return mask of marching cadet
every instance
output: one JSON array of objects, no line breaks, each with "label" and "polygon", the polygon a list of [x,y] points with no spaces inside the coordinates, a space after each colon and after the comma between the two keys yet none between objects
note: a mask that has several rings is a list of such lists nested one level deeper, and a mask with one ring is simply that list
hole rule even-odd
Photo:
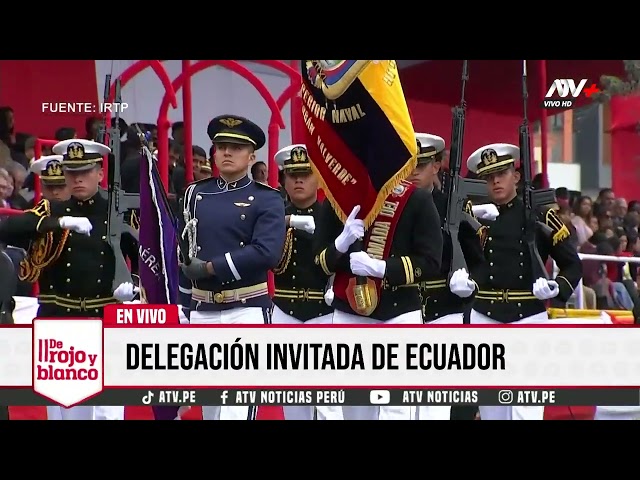
[{"label": "marching cadet", "polygon": [[[479,285],[471,313],[471,324],[538,324],[548,322],[548,317],[544,302],[552,298],[566,302],[572,294],[582,276],[582,265],[575,248],[569,240],[570,232],[552,208],[545,207],[536,212],[540,222],[550,229],[550,235],[540,229],[536,232],[538,253],[544,263],[550,255],[561,269],[555,279],[534,278],[534,270],[524,234],[526,213],[523,200],[517,196],[517,186],[521,176],[514,166],[519,157],[519,148],[515,145],[499,143],[481,147],[468,158],[467,165],[470,170],[486,181],[491,201],[497,205],[500,215],[495,221],[487,225],[484,247],[485,262],[474,273],[473,280]],[[542,420],[544,408],[536,406],[517,407],[503,406],[480,407],[481,420]]]},{"label": "marching cadet", "polygon": [[[207,178],[189,185],[185,193],[183,215],[185,223],[183,233],[189,244],[189,252],[181,252],[183,257],[190,260],[180,265],[184,276],[192,282],[191,289],[190,324],[233,324],[238,323],[261,324],[270,323],[272,303],[267,286],[268,272],[277,266],[282,255],[286,233],[284,205],[278,191],[264,184],[254,182],[248,176],[248,169],[255,160],[255,152],[265,144],[265,135],[261,128],[246,118],[232,115],[222,115],[210,121],[207,132],[215,147],[214,160],[220,176]],[[256,407],[216,407],[204,406],[203,415],[204,420],[227,419],[255,419]],[[188,286],[181,284],[182,298],[188,298]]]},{"label": "marching cadet", "polygon": [[[325,303],[324,292],[328,277],[319,266],[314,263],[313,246],[313,236],[315,229],[315,220],[319,214],[321,205],[317,198],[318,181],[313,174],[305,145],[291,145],[280,150],[275,156],[275,160],[284,171],[284,185],[290,201],[285,210],[285,219],[288,227],[283,254],[279,265],[274,269],[275,277],[275,294],[272,320],[274,324],[332,324],[332,308]],[[284,406],[285,420],[312,420],[314,416],[314,407]],[[318,419],[342,419],[341,411],[339,407],[316,407]]]},{"label": "marching cadet", "polygon": [[68,200],[71,195],[67,186],[61,163],[63,159],[63,155],[52,155],[48,156],[44,156],[39,159],[32,162],[29,170],[40,177],[42,192],[42,197],[48,200],[61,201]]},{"label": "marching cadet", "polygon": [[[102,157],[110,152],[109,148],[99,143],[81,139],[72,139],[60,142],[53,147],[54,154],[62,155],[61,167],[71,196],[68,200],[60,201],[43,199],[33,208],[18,216],[14,216],[0,222],[0,241],[21,246],[28,251],[27,258],[21,263],[21,279],[40,283],[42,292],[38,299],[39,303],[38,317],[72,317],[102,317],[104,306],[121,301],[131,301],[136,293],[132,283],[125,283],[112,290],[115,271],[114,253],[107,242],[108,202],[99,191],[99,185],[103,177]],[[50,419],[73,420],[124,420],[124,407],[96,407],[80,406],[68,409],[57,407],[47,407]],[[137,255],[137,251],[126,252],[130,257]]]},{"label": "marching cadet", "polygon": [[[452,256],[452,243],[450,237],[443,235],[443,250],[441,268],[431,276],[423,275],[419,288],[421,296],[424,323],[435,324],[463,324],[463,311],[468,308],[475,290],[475,284],[447,285]],[[440,169],[445,146],[444,139],[436,135],[417,133],[416,138],[419,150],[417,166],[408,180],[418,187],[432,193],[433,199],[439,214],[440,224],[444,224],[448,206],[446,195],[433,185]],[[459,240],[468,268],[472,273],[484,260],[480,237],[468,223],[462,222],[460,226]],[[418,410],[418,420],[449,420],[451,416],[451,406],[420,406]],[[468,214],[473,216],[471,202],[467,201],[465,208]]]},{"label": "marching cadet", "polygon": [[[361,206],[355,206],[343,225],[329,202],[324,202],[317,228],[316,239],[316,261],[327,275],[335,274],[332,290],[333,294],[333,324],[423,324],[422,311],[418,283],[424,278],[432,278],[439,273],[442,256],[442,237],[439,217],[431,194],[403,180],[394,188],[387,201],[395,203],[397,208],[392,212],[382,211],[365,236],[364,222],[356,218]],[[365,406],[359,407],[343,407],[344,418],[348,420],[386,420],[415,419],[415,410],[410,407]],[[377,237],[371,247],[383,252],[374,258],[367,253],[371,236]],[[370,301],[365,304],[354,299],[364,292],[365,288]],[[357,284],[356,276],[366,279],[367,285]],[[363,249],[358,243],[364,237]]]}]

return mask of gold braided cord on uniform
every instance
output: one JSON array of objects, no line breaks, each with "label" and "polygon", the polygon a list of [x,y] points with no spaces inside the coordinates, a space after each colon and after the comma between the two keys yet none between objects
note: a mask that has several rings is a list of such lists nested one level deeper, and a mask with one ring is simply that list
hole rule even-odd
[{"label": "gold braided cord on uniform", "polygon": [[282,256],[277,266],[273,270],[274,274],[279,275],[283,273],[287,268],[290,262],[293,248],[293,239],[294,229],[290,227],[287,231]]},{"label": "gold braided cord on uniform", "polygon": [[545,224],[553,231],[552,244],[554,246],[566,239],[570,237],[570,232],[567,227],[564,223],[557,215],[553,209],[549,209],[546,214],[545,219]]},{"label": "gold braided cord on uniform", "polygon": [[[63,230],[61,238],[54,249],[54,235],[52,231],[39,235],[36,239],[31,242],[27,256],[20,263],[19,280],[31,283],[35,283],[38,279],[43,269],[59,258],[66,243],[69,234],[69,230]],[[26,211],[34,214],[40,218],[38,225],[51,214],[50,205],[49,200],[41,200],[34,208]]]},{"label": "gold braided cord on uniform", "polygon": [[484,225],[479,228],[477,232],[476,232],[479,237],[481,244],[483,250],[487,242],[488,236],[488,226]]},{"label": "gold braided cord on uniform", "polygon": [[135,210],[131,211],[130,219],[129,223],[131,227],[138,231],[140,230],[140,221],[138,216]]}]

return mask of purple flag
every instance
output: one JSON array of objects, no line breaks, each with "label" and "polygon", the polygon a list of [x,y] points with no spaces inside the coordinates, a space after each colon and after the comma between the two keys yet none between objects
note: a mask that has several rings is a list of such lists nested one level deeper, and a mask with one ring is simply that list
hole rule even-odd
[{"label": "purple flag", "polygon": [[[176,304],[179,278],[178,271],[176,224],[176,220],[168,204],[162,183],[159,178],[157,167],[150,151],[144,147],[140,163],[140,221],[141,227],[139,231],[139,272],[142,301],[149,304]],[[156,420],[174,420],[178,414],[178,407],[169,406],[167,407],[153,407],[154,415]]]}]

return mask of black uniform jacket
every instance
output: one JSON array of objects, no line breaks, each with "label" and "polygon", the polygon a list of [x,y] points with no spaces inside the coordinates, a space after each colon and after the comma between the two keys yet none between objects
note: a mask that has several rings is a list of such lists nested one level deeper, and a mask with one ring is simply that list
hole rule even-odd
[{"label": "black uniform jacket", "polygon": [[[117,302],[112,296],[115,267],[113,251],[107,242],[108,201],[99,193],[88,200],[82,201],[72,198],[62,202],[42,200],[32,209],[21,215],[10,217],[0,223],[0,242],[25,248],[28,252],[27,259],[21,263],[20,278],[33,282],[39,281],[40,291],[38,317],[102,317],[104,305]],[[89,236],[59,228],[59,218],[64,216],[87,217],[93,226]],[[137,243],[129,238],[121,244],[123,254],[130,258],[137,257]],[[129,235],[123,233],[122,240]]]},{"label": "black uniform jacket", "polygon": [[[452,242],[450,236],[443,233],[443,252],[441,268],[437,275],[430,278],[426,278],[419,284],[423,302],[423,317],[426,322],[432,321],[447,315],[457,313],[462,313],[465,307],[473,300],[473,296],[462,298],[452,293],[448,285],[448,277],[452,259]],[[484,261],[481,240],[482,231],[476,232],[467,222],[461,222],[458,237],[471,277],[473,278],[473,273]],[[447,211],[447,196],[438,189],[434,189],[433,198],[443,226]],[[472,216],[471,202],[467,201],[465,207],[465,211]]]},{"label": "black uniform jacket", "polygon": [[[532,288],[534,282],[531,259],[524,236],[525,220],[525,207],[521,198],[517,197],[506,205],[498,206],[500,214],[495,221],[487,223],[484,250],[486,261],[472,275],[478,286],[478,290],[473,309],[495,320],[505,323],[513,322],[545,311],[545,303],[533,297]],[[550,255],[561,269],[555,279],[559,286],[559,293],[556,299],[566,303],[582,277],[582,265],[575,248],[569,240],[570,233],[553,209],[545,208],[538,213],[539,221],[543,223],[552,231],[549,235],[539,228],[536,235],[538,251],[544,263]]]},{"label": "black uniform jacket", "polygon": [[[439,216],[431,194],[424,190],[415,189],[411,194],[399,219],[391,244],[390,257],[385,260],[387,265],[378,305],[369,318],[386,321],[412,311],[421,310],[421,303],[418,285],[424,278],[431,278],[440,272],[443,242]],[[353,245],[346,254],[341,254],[336,250],[334,241],[343,230],[343,225],[335,213],[329,202],[324,202],[319,223],[316,227],[315,244],[316,259],[327,275],[340,271],[351,273],[349,254],[356,251]],[[357,315],[345,301],[341,300],[336,294],[332,305],[335,309]]]},{"label": "black uniform jacket", "polygon": [[[325,288],[329,277],[314,261],[313,242],[313,234],[300,230],[288,228],[282,259],[275,270],[275,289],[274,304],[285,313],[290,315],[299,320],[305,321],[331,313],[333,309],[327,305],[324,299]],[[313,216],[317,225],[319,221],[319,215],[322,207],[322,203],[316,202],[310,208],[300,209],[292,204],[288,204],[285,210],[285,215],[304,215]]]}]

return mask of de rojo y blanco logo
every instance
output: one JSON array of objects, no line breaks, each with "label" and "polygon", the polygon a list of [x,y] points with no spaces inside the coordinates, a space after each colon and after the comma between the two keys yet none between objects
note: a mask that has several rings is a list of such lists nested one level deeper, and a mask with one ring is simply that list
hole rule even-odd
[{"label": "de rojo y blanco logo", "polygon": [[33,388],[36,393],[67,408],[74,406],[100,393],[103,389],[103,328],[101,320],[76,320],[34,319],[33,324]]}]

